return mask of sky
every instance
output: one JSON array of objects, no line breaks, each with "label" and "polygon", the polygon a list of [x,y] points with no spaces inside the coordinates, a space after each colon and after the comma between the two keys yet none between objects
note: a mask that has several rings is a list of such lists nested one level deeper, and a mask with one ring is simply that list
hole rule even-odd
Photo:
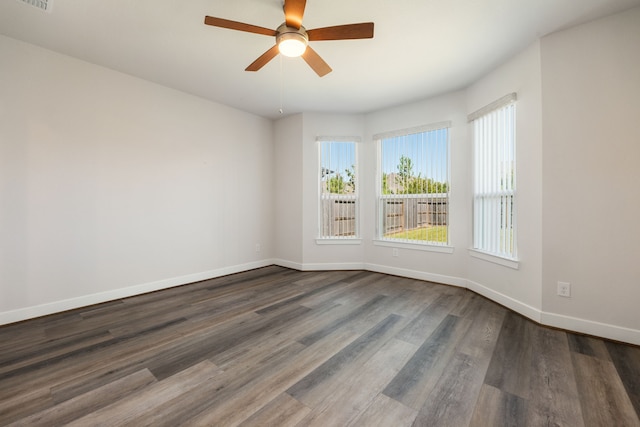
[{"label": "sky", "polygon": [[[445,128],[427,132],[385,139],[381,141],[382,172],[387,173],[398,172],[398,165],[403,154],[412,159],[413,172],[416,177],[419,173],[422,178],[431,178],[440,182],[448,182],[449,153],[448,148],[448,129]],[[356,164],[356,143],[346,142],[321,143],[320,157],[322,167],[341,174],[346,179],[345,170]]]},{"label": "sky", "polygon": [[325,142],[321,144],[321,164],[323,168],[328,169],[334,172],[339,172],[346,180],[347,177],[344,171],[356,164],[356,155],[355,151],[356,143],[350,142],[335,142],[327,143]]},{"label": "sky", "polygon": [[444,182],[448,182],[448,167],[449,163],[448,156],[448,131],[446,128],[427,132],[385,139],[381,141],[382,172],[387,173],[398,172],[398,165],[403,154],[412,159],[413,168],[413,172],[416,177],[419,173],[422,178],[431,178],[437,181]]}]

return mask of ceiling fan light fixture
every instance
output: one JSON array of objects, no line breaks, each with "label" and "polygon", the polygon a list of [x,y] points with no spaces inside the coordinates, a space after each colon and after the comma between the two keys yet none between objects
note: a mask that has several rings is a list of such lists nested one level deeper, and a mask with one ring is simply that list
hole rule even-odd
[{"label": "ceiling fan light fixture", "polygon": [[[317,52],[308,45],[308,41],[333,40],[345,40],[373,38],[374,23],[370,22],[340,25],[313,29],[308,31],[301,25],[307,0],[282,0],[285,20],[276,30],[231,20],[206,15],[204,21],[206,25],[275,37],[276,43],[249,65],[244,71],[254,72],[259,70],[280,53],[285,56],[292,57],[302,57],[318,76],[322,77],[332,71],[331,67],[320,57]],[[18,0],[22,1],[37,1],[35,0]]]},{"label": "ceiling fan light fixture", "polygon": [[303,34],[299,32],[288,32],[280,34],[277,39],[278,48],[280,53],[288,57],[298,57],[302,55],[305,51],[307,47],[308,43],[307,37]]}]

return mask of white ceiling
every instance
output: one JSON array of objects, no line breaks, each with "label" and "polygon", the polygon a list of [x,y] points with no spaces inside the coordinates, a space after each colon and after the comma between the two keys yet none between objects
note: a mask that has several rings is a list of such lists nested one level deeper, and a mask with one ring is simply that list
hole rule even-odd
[{"label": "white ceiling", "polygon": [[17,0],[1,0],[0,5],[0,33],[65,54],[266,117],[278,118],[281,99],[285,115],[305,111],[363,113],[463,88],[541,36],[565,28],[640,5],[638,0],[308,0],[303,22],[306,29],[370,21],[375,23],[375,39],[312,42],[313,47],[334,70],[320,79],[301,58],[276,58],[257,73],[243,71],[251,62],[274,44],[275,38],[203,25],[204,16],[209,15],[276,29],[284,20],[281,0],[49,0],[52,6],[50,14]]}]

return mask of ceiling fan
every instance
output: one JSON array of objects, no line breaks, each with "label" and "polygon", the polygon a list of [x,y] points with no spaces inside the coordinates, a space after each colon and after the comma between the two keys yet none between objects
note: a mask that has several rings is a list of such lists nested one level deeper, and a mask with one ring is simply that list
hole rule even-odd
[{"label": "ceiling fan", "polygon": [[331,67],[308,45],[308,41],[319,41],[373,38],[374,23],[370,22],[366,23],[350,24],[306,30],[301,24],[307,0],[284,0],[284,6],[285,22],[275,30],[253,25],[210,16],[205,17],[204,24],[213,26],[276,37],[276,44],[259,57],[244,70],[247,71],[258,71],[279,53],[292,57],[301,56],[314,71],[321,77],[332,71]]}]

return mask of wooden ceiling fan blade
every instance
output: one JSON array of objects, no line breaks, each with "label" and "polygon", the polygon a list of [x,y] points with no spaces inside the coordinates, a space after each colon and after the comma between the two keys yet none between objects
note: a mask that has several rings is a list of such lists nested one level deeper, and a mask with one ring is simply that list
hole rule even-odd
[{"label": "wooden ceiling fan blade", "polygon": [[332,71],[331,67],[318,55],[316,51],[309,46],[308,45],[306,49],[302,56],[306,63],[318,74],[318,76],[322,77]]},{"label": "wooden ceiling fan blade", "polygon": [[273,47],[268,50],[263,54],[259,57],[251,64],[244,71],[257,71],[259,70],[276,56],[279,52],[278,45],[274,45]]},{"label": "wooden ceiling fan blade", "polygon": [[253,33],[271,36],[276,36],[277,32],[274,30],[263,27],[253,25],[210,16],[205,16],[204,24],[224,28]]},{"label": "wooden ceiling fan blade", "polygon": [[284,4],[284,8],[285,20],[287,26],[299,29],[302,24],[302,20],[306,4],[306,0],[285,0]]},{"label": "wooden ceiling fan blade", "polygon": [[374,22],[369,22],[365,23],[351,24],[337,26],[318,28],[306,31],[310,41],[342,40],[349,39],[360,39],[373,38],[374,32]]}]

